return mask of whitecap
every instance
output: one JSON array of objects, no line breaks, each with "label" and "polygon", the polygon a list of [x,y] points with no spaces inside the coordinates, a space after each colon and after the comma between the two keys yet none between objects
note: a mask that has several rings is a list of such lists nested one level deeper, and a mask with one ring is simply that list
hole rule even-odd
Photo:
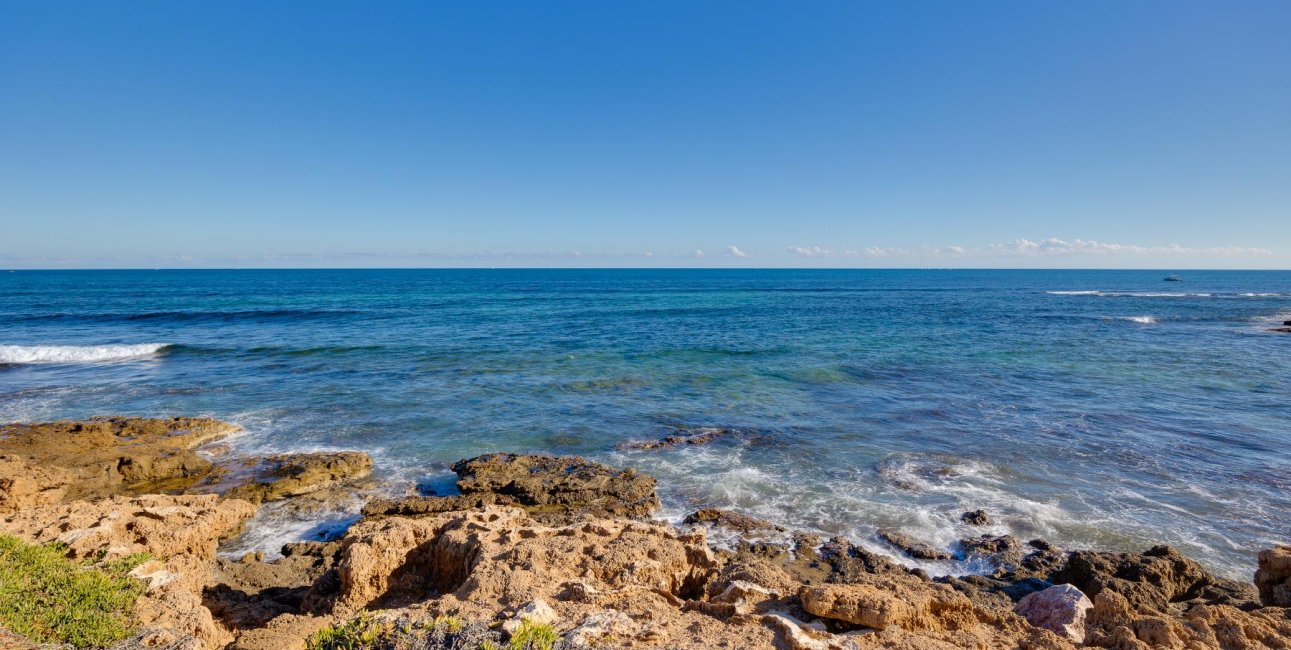
[{"label": "whitecap", "polygon": [[165,343],[148,343],[146,344],[124,344],[81,346],[59,345],[0,345],[0,364],[88,363],[123,360],[151,356],[169,345]]},{"label": "whitecap", "polygon": [[1072,291],[1046,291],[1045,293],[1052,295],[1069,295],[1073,296],[1086,295],[1102,295],[1103,291],[1093,290],[1076,290]]},{"label": "whitecap", "polygon": [[1146,315],[1141,316],[1133,316],[1119,317],[1119,319],[1140,324],[1155,324],[1158,322],[1156,318]]}]

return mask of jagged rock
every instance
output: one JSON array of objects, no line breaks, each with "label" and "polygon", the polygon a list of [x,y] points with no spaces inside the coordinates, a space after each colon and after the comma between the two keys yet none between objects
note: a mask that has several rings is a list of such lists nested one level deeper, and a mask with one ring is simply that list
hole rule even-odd
[{"label": "jagged rock", "polygon": [[944,585],[936,584],[914,576],[871,576],[867,581],[844,585],[827,585],[802,588],[799,594],[804,609],[812,615],[876,629],[896,627],[908,630],[953,630],[976,625],[972,602],[963,595]]},{"label": "jagged rock", "polygon": [[1199,565],[1169,546],[1156,546],[1140,555],[1087,551],[1077,551],[1070,554],[1066,567],[1050,575],[1053,582],[1072,584],[1087,595],[1095,598],[1105,590],[1116,592],[1125,598],[1134,609],[1147,609],[1159,612],[1168,612],[1173,604],[1246,604],[1255,600],[1256,592],[1253,586],[1215,577]]},{"label": "jagged rock", "polygon": [[232,486],[221,490],[227,497],[242,499],[256,504],[309,494],[362,478],[370,474],[372,466],[371,456],[363,452],[345,451],[285,454],[245,459],[229,476],[222,478],[221,483]]},{"label": "jagged rock", "polygon": [[725,528],[743,533],[748,533],[768,531],[783,531],[784,529],[764,520],[736,512],[714,508],[703,508],[686,516],[683,523],[687,525],[706,524]]},{"label": "jagged rock", "polygon": [[254,506],[241,500],[222,500],[213,495],[146,495],[134,497],[118,496],[94,502],[78,501],[32,507],[0,517],[0,530],[36,543],[59,542],[66,544],[69,556],[81,558],[122,556],[143,552],[157,558],[136,568],[133,574],[147,584],[146,594],[136,603],[135,617],[143,628],[155,629],[151,639],[156,642],[179,643],[190,637],[195,647],[208,650],[222,647],[232,638],[214,619],[202,602],[201,591],[210,581],[210,565],[219,540],[233,533],[256,512]]},{"label": "jagged rock", "polygon": [[1021,542],[1011,535],[994,536],[984,535],[979,537],[960,540],[960,547],[965,558],[975,557],[985,559],[1005,571],[1011,571],[1021,564],[1024,557],[1024,553]]},{"label": "jagged rock", "polygon": [[[189,487],[209,474],[215,466],[195,451],[198,446],[238,430],[237,426],[207,418],[180,418],[158,419],[121,417],[98,417],[83,421],[65,421],[42,423],[17,423],[0,426],[0,452],[46,470],[51,476],[32,478],[39,487],[35,492],[48,494],[61,489],[59,500],[89,499],[129,492],[177,492]],[[26,484],[0,486],[0,491],[17,490],[11,494],[29,494],[33,491]]]},{"label": "jagged rock", "polygon": [[1054,586],[1026,595],[1015,606],[1014,611],[1025,618],[1034,626],[1050,630],[1077,643],[1083,642],[1085,635],[1084,624],[1087,610],[1093,608],[1093,603],[1081,592],[1072,585],[1065,584]]},{"label": "jagged rock", "polygon": [[974,526],[985,526],[990,525],[992,521],[988,513],[984,510],[977,510],[965,512],[961,516],[961,521],[966,524]]},{"label": "jagged rock", "polygon": [[1255,575],[1255,582],[1261,602],[1266,606],[1291,607],[1291,546],[1284,545],[1261,551],[1258,556],[1258,568]]},{"label": "jagged rock", "polygon": [[399,499],[375,499],[365,506],[363,512],[366,517],[424,515],[497,505],[521,507],[546,520],[556,522],[569,521],[583,514],[637,518],[645,518],[659,507],[654,478],[629,469],[619,470],[579,457],[559,457],[539,455],[492,454],[457,462],[453,467],[458,476],[459,496],[406,497]]},{"label": "jagged rock", "polygon": [[12,512],[27,508],[61,502],[68,489],[76,479],[75,474],[58,466],[37,466],[19,456],[0,456],[0,513]]},{"label": "jagged rock", "polygon": [[878,529],[877,536],[884,541],[900,550],[911,558],[927,560],[948,560],[953,559],[953,554],[940,550],[913,537],[892,529]]}]

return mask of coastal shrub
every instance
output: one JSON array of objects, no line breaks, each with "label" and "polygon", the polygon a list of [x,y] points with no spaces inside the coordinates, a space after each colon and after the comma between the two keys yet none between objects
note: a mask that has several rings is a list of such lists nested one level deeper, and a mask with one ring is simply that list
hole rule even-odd
[{"label": "coastal shrub", "polygon": [[508,650],[551,650],[559,637],[554,627],[549,624],[539,623],[525,619],[510,639],[508,645]]},{"label": "coastal shrub", "polygon": [[107,646],[128,636],[132,630],[134,603],[144,590],[143,583],[126,575],[149,558],[141,554],[111,560],[79,561],[66,558],[66,547],[60,544],[38,545],[28,544],[12,536],[0,535],[0,626],[36,642],[69,644],[79,648]]},{"label": "coastal shrub", "polygon": [[317,631],[306,640],[306,650],[363,650],[374,646],[385,630],[384,626],[375,620],[369,612],[362,612],[359,616],[343,623]]}]

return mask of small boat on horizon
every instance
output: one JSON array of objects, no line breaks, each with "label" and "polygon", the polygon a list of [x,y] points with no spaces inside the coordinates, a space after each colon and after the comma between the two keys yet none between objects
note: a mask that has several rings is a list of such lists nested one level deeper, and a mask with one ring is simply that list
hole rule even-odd
[{"label": "small boat on horizon", "polygon": [[1182,282],[1183,278],[1178,275],[1171,275],[1164,278],[1164,281],[1175,282]]}]

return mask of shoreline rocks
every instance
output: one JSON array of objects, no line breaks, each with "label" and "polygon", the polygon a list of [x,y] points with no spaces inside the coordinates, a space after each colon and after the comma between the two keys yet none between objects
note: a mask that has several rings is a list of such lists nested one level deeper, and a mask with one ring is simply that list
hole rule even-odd
[{"label": "shoreline rocks", "polygon": [[[1291,647],[1291,546],[1262,551],[1253,584],[1220,579],[1172,548],[1159,546],[1140,554],[1091,551],[1065,552],[1041,541],[988,534],[961,540],[950,553],[890,529],[879,537],[910,556],[979,560],[995,568],[989,575],[931,577],[841,537],[825,540],[735,512],[704,508],[688,515],[684,529],[649,519],[659,509],[655,478],[576,457],[492,454],[456,462],[459,495],[370,500],[361,519],[334,541],[290,543],[273,562],[254,552],[236,560],[216,557],[216,545],[263,508],[304,504],[350,489],[371,470],[371,459],[359,452],[285,455],[194,464],[195,439],[210,440],[224,430],[213,421],[116,419],[51,425],[10,425],[0,428],[0,530],[35,543],[59,541],[76,557],[149,552],[154,558],[135,570],[148,589],[136,604],[137,645],[190,650],[289,650],[303,648],[308,635],[359,619],[381,648],[442,650],[512,642],[539,624],[558,650],[574,648],[808,648],[815,650],[1018,648],[1037,650],[1185,648],[1255,650]],[[42,430],[77,440],[108,440],[137,460],[135,469],[172,489],[210,491],[206,494],[135,494],[126,473],[100,471],[112,444],[91,444],[84,463],[33,444],[31,432]],[[728,550],[715,549],[707,536],[718,529],[737,540]],[[965,525],[981,521],[981,511],[964,514]]]}]

